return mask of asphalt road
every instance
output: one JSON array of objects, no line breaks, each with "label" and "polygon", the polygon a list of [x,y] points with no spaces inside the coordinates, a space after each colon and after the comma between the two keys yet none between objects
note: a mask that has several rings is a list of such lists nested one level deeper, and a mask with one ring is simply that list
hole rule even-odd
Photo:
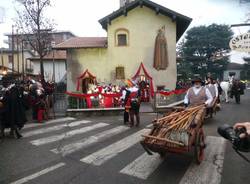
[{"label": "asphalt road", "polygon": [[193,153],[179,155],[173,154],[167,154],[166,158],[162,159],[156,154],[152,156],[148,156],[138,142],[152,120],[157,115],[146,113],[141,115],[141,126],[138,128],[130,128],[123,126],[122,117],[116,116],[89,117],[76,120],[72,118],[65,118],[48,122],[44,124],[28,124],[22,131],[24,138],[17,140],[12,139],[8,137],[0,141],[0,183],[14,183],[18,184],[25,183],[54,184],[121,184],[182,184],[186,183],[195,184],[212,184],[236,184],[234,183],[246,184],[250,184],[250,165],[241,158],[234,152],[229,143],[219,136],[216,131],[217,126],[225,123],[232,124],[238,122],[250,120],[250,114],[249,110],[250,100],[250,90],[243,96],[241,105],[236,104],[232,101],[228,104],[222,104],[222,110],[216,114],[213,118],[206,121],[204,127],[207,137],[206,158],[200,166],[196,165],[193,160]]}]

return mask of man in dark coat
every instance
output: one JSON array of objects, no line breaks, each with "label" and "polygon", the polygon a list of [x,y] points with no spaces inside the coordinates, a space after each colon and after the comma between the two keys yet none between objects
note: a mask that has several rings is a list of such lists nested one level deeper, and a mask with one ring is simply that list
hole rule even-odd
[{"label": "man in dark coat", "polygon": [[19,131],[24,125],[27,120],[26,118],[25,111],[25,107],[23,103],[23,97],[24,99],[22,92],[18,86],[14,84],[9,85],[5,85],[9,83],[4,82],[4,92],[2,101],[4,105],[2,114],[1,119],[1,136],[4,136],[4,129],[7,128],[11,128],[10,134],[16,138],[18,139],[22,137]]},{"label": "man in dark coat", "polygon": [[[125,105],[126,104],[130,94],[130,92],[127,88],[129,87],[127,85],[122,91],[122,99],[124,107]],[[124,117],[123,115],[124,120],[124,124],[128,124],[126,123],[129,122],[129,109],[125,107],[124,112]]]},{"label": "man in dark coat", "polygon": [[240,104],[240,95],[243,95],[244,94],[244,90],[243,86],[239,80],[235,80],[232,87],[232,96],[236,97],[235,98],[236,103],[239,104]]}]

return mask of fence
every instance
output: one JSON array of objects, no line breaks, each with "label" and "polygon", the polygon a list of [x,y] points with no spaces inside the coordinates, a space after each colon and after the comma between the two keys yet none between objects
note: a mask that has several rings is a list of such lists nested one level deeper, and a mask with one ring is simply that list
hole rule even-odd
[{"label": "fence", "polygon": [[169,108],[171,104],[175,104],[177,105],[183,103],[183,100],[187,90],[185,89],[179,89],[181,90],[167,91],[160,91],[155,93],[155,106],[156,112],[159,109]]},{"label": "fence", "polygon": [[53,96],[53,108],[55,116],[65,116],[66,114],[66,113],[68,106],[67,97],[65,93],[54,93]]},{"label": "fence", "polygon": [[[68,109],[72,110],[91,109],[104,109],[108,110],[109,109],[113,109],[113,110],[122,108],[122,104],[120,99],[121,95],[120,93],[110,94],[103,94],[99,93],[93,94],[84,94],[65,92],[67,93],[54,93],[53,97],[54,101],[54,110],[56,115],[65,115]],[[178,90],[170,91],[169,92],[163,91],[155,92],[154,102],[156,111],[159,109],[169,108],[169,105],[174,104],[178,104],[182,103],[186,92],[186,89],[180,89],[182,90]]]}]

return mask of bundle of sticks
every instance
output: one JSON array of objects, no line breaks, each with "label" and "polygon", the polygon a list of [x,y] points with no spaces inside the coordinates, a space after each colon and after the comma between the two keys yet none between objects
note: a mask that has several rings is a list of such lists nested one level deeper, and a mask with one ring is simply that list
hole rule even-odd
[{"label": "bundle of sticks", "polygon": [[200,122],[201,123],[204,118],[205,106],[203,105],[199,105],[197,106],[188,108],[181,111],[177,112],[176,111],[171,113],[166,116],[156,120],[153,122],[154,126],[152,130],[149,135],[144,135],[142,136],[146,138],[145,141],[152,144],[155,143],[162,143],[167,142],[176,144],[180,146],[187,145],[188,143],[189,134],[189,130],[196,127],[197,125],[198,127]]}]

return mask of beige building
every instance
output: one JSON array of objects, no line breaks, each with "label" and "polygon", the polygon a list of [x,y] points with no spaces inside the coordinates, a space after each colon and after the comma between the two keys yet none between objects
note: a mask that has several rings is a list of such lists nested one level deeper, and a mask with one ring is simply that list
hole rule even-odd
[{"label": "beige building", "polygon": [[[168,9],[153,2],[148,0],[137,0],[133,1],[121,2],[121,6],[118,10],[103,18],[99,21],[102,26],[107,32],[107,37],[98,37],[92,38],[80,37],[72,38],[56,46],[55,49],[63,49],[67,50],[67,91],[76,91],[77,79],[86,69],[97,78],[97,82],[112,83],[119,83],[124,79],[133,77],[142,63],[146,71],[141,70],[138,76],[139,80],[144,79],[149,80],[148,76],[152,76],[154,90],[163,88],[174,89],[177,80],[176,55],[176,43],[183,34],[191,22],[190,18]],[[163,31],[166,41],[166,49],[168,66],[163,69],[158,69],[154,67],[154,55],[156,38],[160,29]]]},{"label": "beige building", "polygon": [[[3,47],[0,51],[0,66],[3,66],[4,68],[8,68],[8,72],[12,73],[12,69],[14,69],[14,72],[17,73],[22,73],[24,68],[24,72],[27,73],[32,73],[32,65],[29,59],[27,58],[33,57],[33,55],[30,51],[24,50],[23,52],[19,51],[21,52],[14,51],[12,56],[12,50],[8,49],[3,49]],[[12,64],[12,59],[13,57],[13,62]],[[14,63],[14,67],[13,65]]]}]

